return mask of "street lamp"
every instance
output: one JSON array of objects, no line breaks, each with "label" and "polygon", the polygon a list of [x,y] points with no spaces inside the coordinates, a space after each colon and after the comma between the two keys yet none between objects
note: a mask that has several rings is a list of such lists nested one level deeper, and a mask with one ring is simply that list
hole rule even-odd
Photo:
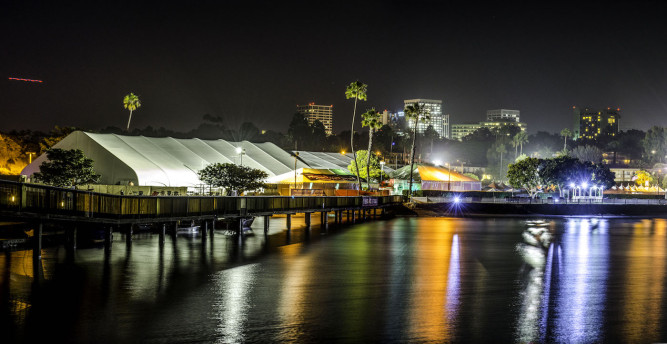
[{"label": "street lamp", "polygon": [[245,149],[240,147],[237,147],[236,149],[236,153],[239,154],[240,158],[240,166],[243,166],[242,162],[242,158],[245,153]]},{"label": "street lamp", "polygon": [[449,162],[447,163],[446,163],[448,171],[448,191],[451,191],[451,167]]},{"label": "street lamp", "polygon": [[298,150],[296,153],[295,151],[295,161],[294,178],[294,189],[298,188],[297,187],[297,163],[299,154]]},{"label": "street lamp", "polygon": [[380,161],[381,168],[380,181],[380,186],[381,186],[383,174],[383,170],[385,163],[384,161]]}]

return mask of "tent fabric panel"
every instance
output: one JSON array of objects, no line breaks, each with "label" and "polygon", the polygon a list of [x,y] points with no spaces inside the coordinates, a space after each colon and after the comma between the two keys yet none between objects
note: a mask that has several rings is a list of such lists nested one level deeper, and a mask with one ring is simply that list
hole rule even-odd
[{"label": "tent fabric panel", "polygon": [[122,161],[137,174],[137,185],[155,185],[155,183],[165,185],[171,185],[166,172],[162,168],[152,161],[146,158],[145,155],[139,152],[146,144],[138,140],[137,146],[133,146],[132,143],[122,139],[128,137],[111,134],[101,134],[85,133],[87,135],[116,157]]},{"label": "tent fabric panel", "polygon": [[[253,145],[259,149],[260,149],[278,161],[285,166],[291,171],[294,171],[295,159],[294,154],[284,150],[273,143],[269,142],[262,143],[254,143]],[[308,167],[301,159],[297,159],[297,165],[296,169]]]},{"label": "tent fabric panel", "polygon": [[[288,172],[293,170],[290,167],[279,160],[259,147],[255,144],[247,141],[243,141],[238,143],[241,147],[245,149],[245,156],[249,157],[265,168],[271,171],[271,175],[276,175]],[[285,154],[284,150],[282,154]]]},{"label": "tent fabric panel", "polygon": [[158,175],[148,177],[153,179],[139,179],[139,185],[154,185],[154,183],[162,183],[167,186],[193,186],[201,183],[198,178],[195,172],[189,169],[168,149],[161,148],[156,138],[149,138],[141,136],[118,136],[118,138],[125,142],[136,150],[137,154],[143,157],[144,159],[152,162],[162,171],[167,183],[159,179]]}]

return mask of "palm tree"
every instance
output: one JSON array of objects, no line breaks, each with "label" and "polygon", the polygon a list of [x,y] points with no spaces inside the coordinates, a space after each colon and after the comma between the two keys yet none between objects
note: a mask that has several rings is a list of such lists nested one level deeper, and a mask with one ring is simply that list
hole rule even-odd
[{"label": "palm tree", "polygon": [[510,142],[510,143],[515,149],[515,161],[518,157],[518,148],[520,144],[519,145],[518,138],[518,134],[514,136]]},{"label": "palm tree", "polygon": [[412,192],[412,188],[414,167],[415,143],[416,140],[418,123],[427,121],[430,117],[427,109],[426,109],[424,104],[414,103],[406,106],[404,110],[405,115],[406,119],[414,121],[414,126],[412,138],[412,144],[410,154],[410,166],[409,189],[409,195],[411,196]]},{"label": "palm tree", "polygon": [[496,148],[496,152],[500,154],[499,174],[500,176],[501,178],[502,176],[502,166],[503,154],[508,152],[507,151],[505,145],[501,143]]},{"label": "palm tree", "polygon": [[370,189],[370,166],[372,147],[373,133],[374,135],[375,130],[380,129],[383,125],[381,121],[381,114],[377,112],[373,107],[372,109],[362,114],[362,127],[369,127],[369,138],[367,160],[366,168],[367,176],[367,181],[368,189]]},{"label": "palm tree", "polygon": [[516,144],[520,146],[520,155],[522,155],[522,148],[523,144],[528,142],[528,135],[525,131],[521,131],[514,136],[514,140],[516,140]]},{"label": "palm tree", "polygon": [[567,149],[567,138],[572,136],[572,132],[567,128],[565,128],[560,132],[560,136],[564,137],[564,151],[568,150]]},{"label": "palm tree", "polygon": [[141,105],[140,101],[138,96],[132,93],[130,93],[124,97],[123,102],[124,108],[129,109],[130,113],[126,130],[129,131],[130,122],[131,120],[132,112],[139,108]]},{"label": "palm tree", "polygon": [[[345,93],[346,99],[354,98],[354,108],[352,121],[350,143],[351,141],[351,149],[355,163],[355,167],[359,165],[356,164],[357,161],[356,154],[353,144],[354,132],[354,126],[356,114],[357,101],[360,100],[367,101],[367,85],[357,81],[350,84],[347,88]],[[358,167],[355,168],[356,171],[357,181],[360,189],[361,187],[360,177]]]}]

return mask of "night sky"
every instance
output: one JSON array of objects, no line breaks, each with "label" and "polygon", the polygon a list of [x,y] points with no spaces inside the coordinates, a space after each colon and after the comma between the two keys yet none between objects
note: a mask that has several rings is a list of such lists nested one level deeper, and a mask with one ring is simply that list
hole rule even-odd
[{"label": "night sky", "polygon": [[[647,129],[653,125],[667,126],[667,24],[665,8],[658,2],[614,4],[537,3],[531,6],[445,5],[435,1],[353,2],[275,2],[229,1],[162,3],[113,2],[101,7],[90,2],[42,4],[28,1],[4,2],[0,8],[1,43],[0,56],[0,130],[23,129],[47,130],[56,125],[98,129],[110,126],[124,127],[129,113],[122,107],[122,97],[131,91],[140,96],[143,106],[133,114],[132,127],[154,126],[185,132],[201,124],[203,114],[223,117],[228,126],[235,127],[244,121],[254,122],[259,128],[286,131],[296,105],[311,102],[334,105],[334,133],[349,129],[353,102],[344,98],[345,87],[355,79],[368,84],[368,101],[360,104],[360,111],[370,107],[395,111],[402,109],[404,98],[443,99],[443,112],[451,115],[451,123],[483,121],[487,109],[518,109],[531,134],[539,130],[557,132],[571,124],[571,106],[621,107],[621,129]],[[13,81],[9,77],[40,79],[42,84]]]}]

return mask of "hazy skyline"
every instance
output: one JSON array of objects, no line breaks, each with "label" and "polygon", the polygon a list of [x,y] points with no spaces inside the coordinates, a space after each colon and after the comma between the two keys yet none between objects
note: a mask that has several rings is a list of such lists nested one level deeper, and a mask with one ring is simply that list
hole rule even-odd
[{"label": "hazy skyline", "polygon": [[[94,7],[87,3],[42,4],[34,1],[1,5],[0,17],[5,49],[1,50],[0,112],[3,118],[0,129],[48,129],[57,124],[95,129],[111,126],[124,127],[129,113],[122,107],[122,97],[131,91],[141,97],[142,107],[133,114],[132,128],[149,126],[185,131],[198,126],[204,114],[223,117],[230,127],[249,120],[261,128],[285,132],[297,105],[312,102],[334,105],[334,133],[349,129],[353,102],[344,98],[345,87],[356,79],[368,84],[368,102],[360,103],[360,111],[370,107],[394,111],[402,109],[404,99],[423,98],[443,100],[443,114],[451,114],[450,123],[483,121],[487,109],[518,109],[531,134],[539,130],[554,132],[571,125],[571,106],[621,108],[621,129],[636,128],[645,130],[654,125],[667,126],[667,87],[666,46],[667,28],[660,3],[593,4],[541,3],[532,7],[470,5],[453,7],[436,2],[313,3],[201,2],[192,5],[117,3]],[[44,80],[40,85],[7,79],[11,77]]]}]

